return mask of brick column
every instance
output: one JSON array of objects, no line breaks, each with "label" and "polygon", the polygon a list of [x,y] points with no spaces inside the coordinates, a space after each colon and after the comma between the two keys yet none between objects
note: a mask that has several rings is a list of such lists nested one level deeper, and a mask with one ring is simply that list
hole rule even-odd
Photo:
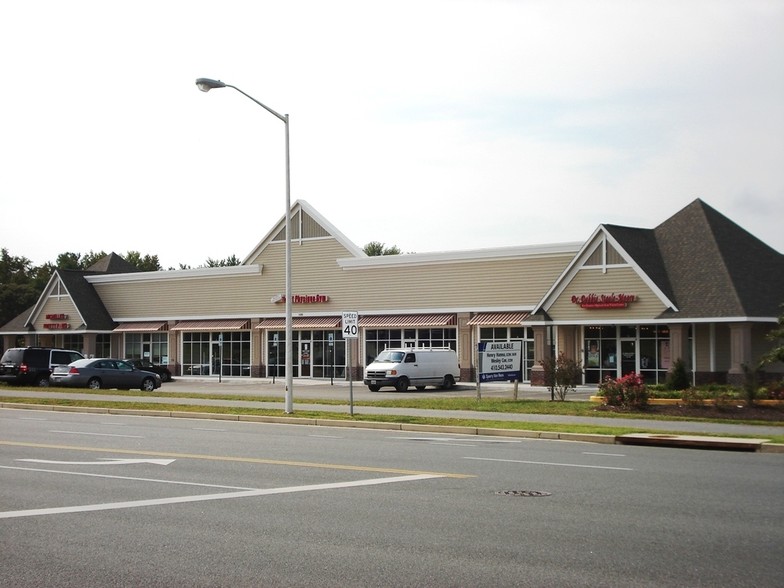
[{"label": "brick column", "polygon": [[531,386],[540,386],[544,385],[544,371],[540,363],[543,360],[548,356],[547,343],[547,327],[543,326],[532,326],[534,337],[534,364],[531,371]]}]

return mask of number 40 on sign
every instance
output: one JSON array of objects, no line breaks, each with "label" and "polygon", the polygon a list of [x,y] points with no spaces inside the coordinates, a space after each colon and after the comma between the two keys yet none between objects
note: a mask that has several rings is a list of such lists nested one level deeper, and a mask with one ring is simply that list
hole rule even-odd
[{"label": "number 40 on sign", "polygon": [[354,311],[344,311],[342,314],[342,330],[343,338],[358,338],[358,312]]}]

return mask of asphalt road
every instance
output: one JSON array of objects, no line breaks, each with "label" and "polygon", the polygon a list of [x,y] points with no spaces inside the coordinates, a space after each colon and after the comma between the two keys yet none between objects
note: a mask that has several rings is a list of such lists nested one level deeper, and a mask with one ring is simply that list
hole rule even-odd
[{"label": "asphalt road", "polygon": [[784,568],[778,547],[784,540],[784,472],[780,455],[599,445],[560,441],[498,438],[370,430],[1,409],[0,414],[0,586],[641,586],[780,586]]}]

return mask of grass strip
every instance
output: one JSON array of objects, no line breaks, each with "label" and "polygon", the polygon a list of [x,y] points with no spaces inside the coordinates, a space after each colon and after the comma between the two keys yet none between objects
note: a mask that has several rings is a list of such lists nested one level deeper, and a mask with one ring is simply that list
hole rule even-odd
[{"label": "grass strip", "polygon": [[[447,418],[398,415],[350,415],[343,413],[299,410],[292,414],[287,414],[282,410],[244,407],[212,406],[119,401],[85,400],[51,398],[5,397],[0,395],[0,402],[27,404],[45,406],[63,406],[114,409],[187,412],[211,414],[228,414],[270,416],[293,418],[331,420],[349,420],[359,422],[374,422],[401,423],[500,429],[610,435],[616,436],[631,433],[684,434],[677,431],[665,431],[640,427],[614,427],[585,424],[551,423],[516,421],[500,421],[480,419]],[[757,438],[769,439],[772,443],[784,443],[784,435],[738,435],[701,433],[702,436]]]}]

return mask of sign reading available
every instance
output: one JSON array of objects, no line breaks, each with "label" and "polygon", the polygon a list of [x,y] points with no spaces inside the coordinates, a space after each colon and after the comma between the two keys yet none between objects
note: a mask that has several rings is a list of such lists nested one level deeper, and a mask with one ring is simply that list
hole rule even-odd
[{"label": "sign reading available", "polygon": [[522,341],[517,340],[489,342],[480,342],[478,348],[480,359],[480,382],[501,381],[520,381],[522,377],[521,367],[522,351]]},{"label": "sign reading available", "polygon": [[571,296],[571,303],[578,304],[581,308],[590,309],[601,309],[626,308],[628,304],[637,301],[636,295],[632,294],[618,294],[614,293],[610,294],[592,294],[576,296]]}]

